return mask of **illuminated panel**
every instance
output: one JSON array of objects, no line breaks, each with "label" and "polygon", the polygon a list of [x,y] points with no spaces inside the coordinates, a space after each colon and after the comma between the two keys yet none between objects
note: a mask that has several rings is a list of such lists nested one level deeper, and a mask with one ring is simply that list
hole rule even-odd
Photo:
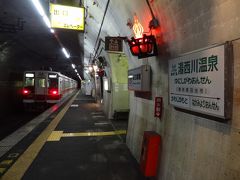
[{"label": "illuminated panel", "polygon": [[57,78],[57,74],[51,74],[50,73],[49,78]]},{"label": "illuminated panel", "polygon": [[50,3],[50,9],[51,27],[54,28],[61,28],[66,29],[79,30],[83,31],[84,29],[84,8],[68,6],[58,5]]},{"label": "illuminated panel", "polygon": [[32,73],[27,73],[26,72],[25,77],[34,77],[34,74]]}]

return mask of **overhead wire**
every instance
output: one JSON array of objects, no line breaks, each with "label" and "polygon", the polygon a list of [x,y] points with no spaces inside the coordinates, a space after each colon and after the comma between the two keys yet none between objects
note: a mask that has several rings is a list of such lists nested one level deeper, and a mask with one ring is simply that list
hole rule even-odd
[{"label": "overhead wire", "polygon": [[107,4],[106,5],[103,17],[100,28],[98,33],[97,38],[95,42],[94,49],[95,53],[94,57],[95,57],[97,53],[96,48],[96,46],[100,36],[102,28],[105,18],[107,11],[109,6],[110,0],[108,0]]}]

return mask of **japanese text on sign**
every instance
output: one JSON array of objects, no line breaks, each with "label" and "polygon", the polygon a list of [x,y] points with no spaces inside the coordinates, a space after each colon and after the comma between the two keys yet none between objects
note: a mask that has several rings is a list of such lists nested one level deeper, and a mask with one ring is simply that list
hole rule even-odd
[{"label": "japanese text on sign", "polygon": [[75,7],[59,5],[50,3],[50,9],[51,23],[51,27],[54,28],[60,28],[76,30],[84,30],[84,8]]},{"label": "japanese text on sign", "polygon": [[109,36],[105,37],[105,49],[106,51],[121,52],[123,51],[123,43],[121,38],[115,37],[107,37]]},{"label": "japanese text on sign", "polygon": [[224,75],[225,69],[224,65],[225,57],[225,46],[221,45],[213,48],[185,55],[174,59],[169,62],[169,80],[170,90],[169,92],[170,104],[182,108],[220,117],[224,117],[224,101],[225,103],[224,94],[224,90],[225,86],[224,82],[225,78]]}]

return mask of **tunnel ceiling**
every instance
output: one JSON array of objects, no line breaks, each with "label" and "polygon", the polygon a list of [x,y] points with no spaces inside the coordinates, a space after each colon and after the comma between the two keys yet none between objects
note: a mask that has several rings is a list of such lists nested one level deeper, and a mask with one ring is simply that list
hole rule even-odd
[{"label": "tunnel ceiling", "polygon": [[[12,71],[36,70],[43,68],[47,69],[49,67],[56,71],[59,71],[66,75],[70,76],[77,79],[76,74],[72,68],[71,63],[76,64],[80,75],[82,71],[83,49],[79,43],[79,38],[83,38],[83,36],[80,32],[61,30],[55,30],[56,34],[59,38],[61,42],[59,43],[54,35],[49,30],[46,26],[30,0],[1,0],[0,3],[1,10],[0,15],[0,62],[2,67],[6,67],[12,69]],[[70,51],[72,57],[70,59],[66,59],[63,53],[62,54],[60,43],[62,43],[64,47]],[[47,1],[40,1],[45,7],[45,11],[47,12]]]},{"label": "tunnel ceiling", "polygon": [[[81,32],[66,30],[55,29],[55,33],[60,40],[60,43],[59,43],[54,35],[49,30],[46,26],[30,0],[1,0],[0,5],[1,9],[0,16],[0,63],[5,64],[6,66],[14,64],[19,65],[14,69],[20,69],[24,70],[33,69],[38,69],[42,67],[52,67],[54,71],[59,71],[66,75],[77,78],[76,74],[71,67],[71,63],[76,64],[80,75],[83,77],[83,68],[92,62],[93,57],[99,55],[100,51],[98,47],[100,41],[104,42],[105,36],[126,36],[130,37],[132,34],[132,30],[126,25],[136,12],[133,1],[124,0],[120,1],[116,0],[107,0],[103,1],[93,0],[85,0],[84,2],[80,0],[51,0],[51,2],[67,5],[73,4],[78,6],[83,3],[85,10],[85,31]],[[62,53],[60,44],[61,44],[71,53],[71,59],[66,59],[63,53]],[[44,7],[45,12],[48,12],[48,6],[49,0],[39,0]],[[135,2],[138,6],[138,11],[141,12],[142,6],[147,6],[145,1],[140,2]],[[145,12],[144,17],[149,17],[149,10]],[[104,46],[102,42],[101,48]]]}]

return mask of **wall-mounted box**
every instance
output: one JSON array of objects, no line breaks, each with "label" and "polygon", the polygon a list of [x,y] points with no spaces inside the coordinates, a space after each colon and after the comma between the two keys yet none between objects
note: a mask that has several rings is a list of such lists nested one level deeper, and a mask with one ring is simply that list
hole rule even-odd
[{"label": "wall-mounted box", "polygon": [[128,88],[129,90],[138,91],[149,92],[151,87],[150,88],[151,82],[150,84],[151,76],[151,67],[148,65],[143,65],[137,68],[133,69],[132,69],[128,71]]},{"label": "wall-mounted box", "polygon": [[161,143],[161,139],[160,135],[155,132],[151,131],[145,131],[143,137],[142,150],[140,160],[140,168],[145,177],[155,177],[157,174],[158,165],[158,161],[160,154],[159,150],[160,150]]}]

